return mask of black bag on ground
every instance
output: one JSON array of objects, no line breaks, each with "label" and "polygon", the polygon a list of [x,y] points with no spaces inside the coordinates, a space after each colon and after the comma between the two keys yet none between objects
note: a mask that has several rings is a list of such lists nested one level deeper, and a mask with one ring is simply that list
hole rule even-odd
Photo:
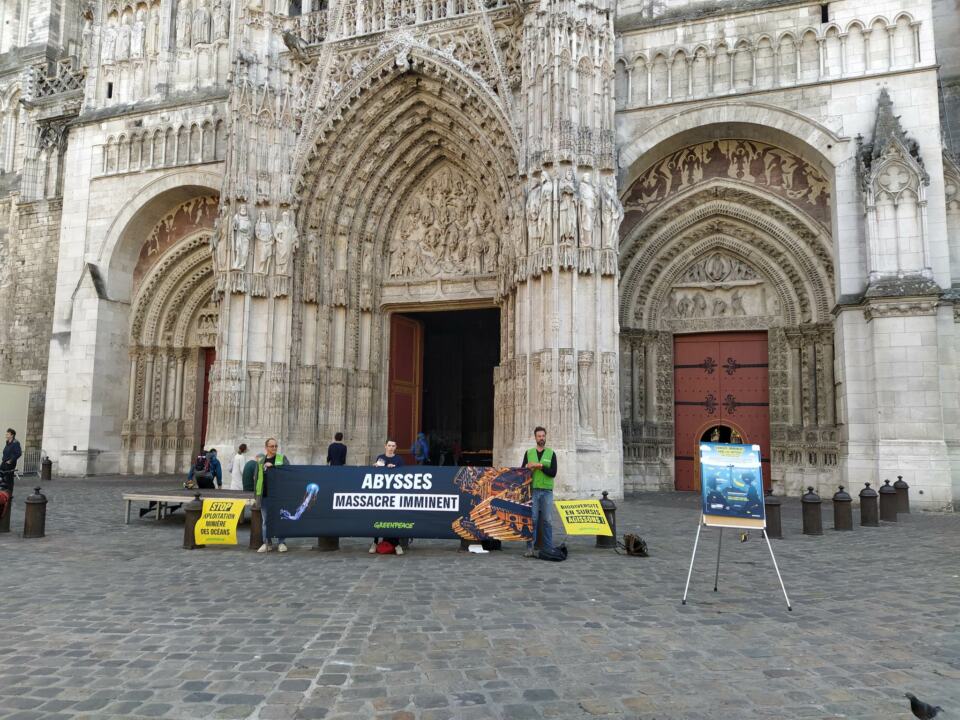
[{"label": "black bag on ground", "polygon": [[618,546],[624,550],[626,554],[630,556],[649,557],[647,544],[643,538],[637,535],[631,534],[625,534],[623,543],[618,542]]},{"label": "black bag on ground", "polygon": [[481,541],[481,545],[484,550],[489,551],[502,551],[502,541],[498,539],[492,538],[486,538]]},{"label": "black bag on ground", "polygon": [[538,559],[557,562],[566,560],[568,556],[568,550],[565,544],[561,543],[560,545],[553,547],[540,549],[538,553]]}]

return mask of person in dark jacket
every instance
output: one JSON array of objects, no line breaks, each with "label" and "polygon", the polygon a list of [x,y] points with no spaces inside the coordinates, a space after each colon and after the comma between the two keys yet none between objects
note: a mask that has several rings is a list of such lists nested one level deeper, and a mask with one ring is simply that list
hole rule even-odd
[{"label": "person in dark jacket", "polygon": [[343,432],[337,432],[334,438],[334,442],[329,445],[326,459],[329,466],[342,466],[346,465],[347,453],[347,447],[343,442]]},{"label": "person in dark jacket", "polygon": [[8,428],[6,432],[6,442],[2,454],[2,461],[0,461],[0,485],[4,485],[12,496],[14,484],[14,475],[19,459],[22,455],[22,450],[19,442],[16,438],[16,431],[12,428]]}]

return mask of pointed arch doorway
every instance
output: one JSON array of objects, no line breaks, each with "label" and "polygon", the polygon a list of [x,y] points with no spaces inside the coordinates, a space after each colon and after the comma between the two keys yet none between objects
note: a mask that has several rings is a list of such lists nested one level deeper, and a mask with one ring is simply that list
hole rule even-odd
[{"label": "pointed arch doorway", "polygon": [[491,466],[493,459],[495,420],[493,375],[500,358],[500,311],[496,308],[448,308],[429,311],[393,312],[390,316],[390,350],[388,374],[388,436],[398,443],[398,451],[407,463],[415,462],[410,449],[418,432],[425,432],[430,443],[432,464]]},{"label": "pointed arch doorway", "polygon": [[674,336],[675,489],[679,491],[696,491],[700,489],[699,470],[699,442],[716,436],[715,442],[740,442],[760,445],[765,492],[771,490],[770,457],[769,377],[767,332],[730,332],[726,333],[706,333]]}]

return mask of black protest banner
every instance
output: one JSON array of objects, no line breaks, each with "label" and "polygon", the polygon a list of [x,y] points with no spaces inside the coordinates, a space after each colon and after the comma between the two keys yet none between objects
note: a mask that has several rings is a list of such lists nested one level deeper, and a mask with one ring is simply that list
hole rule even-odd
[{"label": "black protest banner", "polygon": [[519,541],[532,539],[530,470],[516,468],[446,467],[416,466],[395,468],[373,467],[338,467],[282,465],[267,470],[268,491],[263,503],[271,535],[282,537],[371,537],[460,538],[475,542],[490,538]]}]

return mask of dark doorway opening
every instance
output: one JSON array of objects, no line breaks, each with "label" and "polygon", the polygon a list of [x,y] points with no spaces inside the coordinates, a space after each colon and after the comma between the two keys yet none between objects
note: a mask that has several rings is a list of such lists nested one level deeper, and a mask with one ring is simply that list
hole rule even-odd
[{"label": "dark doorway opening", "polygon": [[[491,465],[493,458],[494,412],[493,371],[499,360],[500,336],[500,312],[495,309],[404,313],[391,324],[397,330],[404,324],[417,324],[420,332],[406,332],[409,342],[420,344],[420,348],[391,347],[390,435],[396,436],[401,451],[412,461],[409,451],[417,431],[424,431],[430,443],[430,465]],[[421,371],[408,373],[420,385],[411,389],[392,368],[403,366],[407,355],[422,362]],[[415,408],[412,412],[396,412],[401,406]]]}]

